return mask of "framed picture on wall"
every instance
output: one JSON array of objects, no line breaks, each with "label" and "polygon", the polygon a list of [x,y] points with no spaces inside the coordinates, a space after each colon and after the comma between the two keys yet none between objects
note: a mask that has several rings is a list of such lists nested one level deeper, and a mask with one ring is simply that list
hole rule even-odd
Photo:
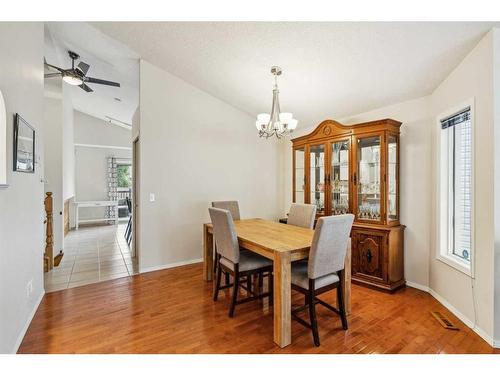
[{"label": "framed picture on wall", "polygon": [[14,171],[29,173],[34,173],[35,165],[34,161],[35,159],[35,129],[30,125],[18,114],[16,114],[14,124],[14,145],[13,149],[14,151],[13,163]]}]

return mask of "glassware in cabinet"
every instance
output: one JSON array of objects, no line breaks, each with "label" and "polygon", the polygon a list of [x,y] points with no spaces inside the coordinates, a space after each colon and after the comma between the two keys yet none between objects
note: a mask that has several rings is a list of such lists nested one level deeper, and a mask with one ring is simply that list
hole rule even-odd
[{"label": "glassware in cabinet", "polygon": [[398,194],[397,188],[398,168],[398,138],[394,135],[388,135],[387,142],[388,152],[387,161],[388,159],[387,170],[387,176],[388,180],[387,191],[387,217],[388,221],[393,221],[398,220],[398,202],[397,198]]},{"label": "glassware in cabinet", "polygon": [[380,182],[381,168],[381,136],[377,135],[357,139],[357,219],[377,222],[381,220],[381,186]]},{"label": "glassware in cabinet", "polygon": [[294,171],[295,175],[294,194],[294,203],[305,203],[305,186],[306,182],[305,163],[305,148],[299,148],[294,150]]},{"label": "glassware in cabinet", "polygon": [[311,145],[309,148],[309,179],[310,199],[310,203],[317,205],[317,215],[324,215],[325,211],[325,193],[326,189],[325,166],[325,145],[321,144],[322,145]]},{"label": "glassware in cabinet", "polygon": [[331,215],[339,215],[349,213],[349,180],[350,176],[349,165],[349,148],[350,144],[349,140],[343,140],[331,143],[331,154],[329,178],[331,194]]}]

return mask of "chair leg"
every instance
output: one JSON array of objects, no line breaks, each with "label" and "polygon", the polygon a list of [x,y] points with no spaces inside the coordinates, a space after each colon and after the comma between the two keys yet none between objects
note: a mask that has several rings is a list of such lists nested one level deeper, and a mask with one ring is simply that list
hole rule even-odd
[{"label": "chair leg", "polygon": [[310,280],[308,295],[308,299],[309,311],[311,326],[315,346],[320,346],[320,342],[317,323],[317,322],[314,299],[314,281]]},{"label": "chair leg", "polygon": [[218,260],[218,256],[219,256],[217,252],[218,251],[215,251],[214,258],[213,270],[214,274],[215,274],[217,270]]},{"label": "chair leg", "polygon": [[263,274],[261,271],[258,276],[258,293],[261,294],[263,293]]},{"label": "chair leg", "polygon": [[221,278],[222,270],[220,266],[220,264],[217,268],[216,279],[213,298],[214,301],[217,301],[220,288]]},{"label": "chair leg", "polygon": [[340,313],[342,324],[343,329],[346,330],[348,329],[348,324],[346,316],[345,305],[345,304],[342,287],[340,284],[337,288],[337,299],[338,309]]},{"label": "chair leg", "polygon": [[237,269],[237,264],[235,267],[233,286],[233,292],[230,305],[229,313],[229,317],[233,317],[234,316],[234,312],[237,300],[238,293],[239,287],[239,272]]},{"label": "chair leg", "polygon": [[226,272],[225,275],[225,284],[226,286],[230,284],[230,274]]},{"label": "chair leg", "polygon": [[246,283],[247,285],[247,297],[251,297],[252,285],[252,279],[251,275],[247,275]]}]

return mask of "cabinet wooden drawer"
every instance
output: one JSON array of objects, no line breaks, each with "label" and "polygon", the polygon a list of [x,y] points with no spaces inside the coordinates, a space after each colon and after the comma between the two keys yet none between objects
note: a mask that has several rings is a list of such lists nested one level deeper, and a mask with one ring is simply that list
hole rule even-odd
[{"label": "cabinet wooden drawer", "polygon": [[376,281],[387,281],[386,262],[386,252],[387,234],[384,232],[369,231],[369,232],[353,230],[352,237],[352,276],[364,278]]}]

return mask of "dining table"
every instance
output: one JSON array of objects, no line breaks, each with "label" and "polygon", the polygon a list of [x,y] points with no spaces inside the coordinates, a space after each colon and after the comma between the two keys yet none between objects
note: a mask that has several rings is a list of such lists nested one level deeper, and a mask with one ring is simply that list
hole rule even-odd
[{"label": "dining table", "polygon": [[[274,342],[282,348],[291,344],[291,307],[291,263],[308,258],[313,236],[315,230],[258,218],[249,219],[235,220],[234,224],[240,247],[252,251],[273,261],[273,271],[274,293],[273,306]],[[203,228],[203,260],[204,264],[203,273],[204,280],[209,281],[213,280],[214,244],[212,223],[204,223]],[[340,282],[344,293],[346,313],[349,314],[351,309],[351,253],[349,240],[346,254],[344,272],[341,272]]]}]

